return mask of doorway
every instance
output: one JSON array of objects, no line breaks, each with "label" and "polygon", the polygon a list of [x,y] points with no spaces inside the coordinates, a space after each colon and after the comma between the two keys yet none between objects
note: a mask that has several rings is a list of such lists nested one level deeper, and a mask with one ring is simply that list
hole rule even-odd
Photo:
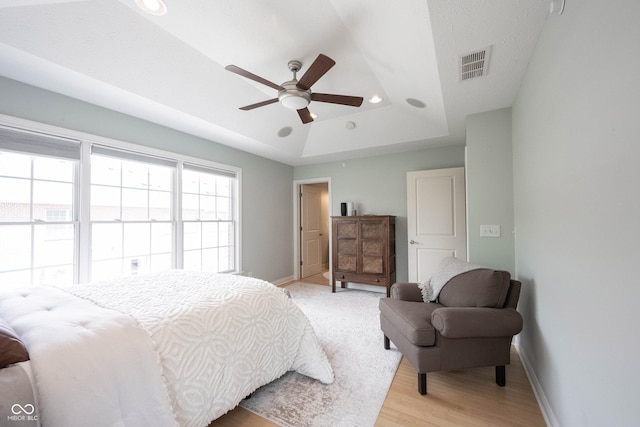
[{"label": "doorway", "polygon": [[331,233],[330,222],[331,208],[330,181],[329,177],[309,180],[300,180],[294,181],[295,210],[294,215],[294,276],[296,280],[322,273],[330,268],[330,237]]}]

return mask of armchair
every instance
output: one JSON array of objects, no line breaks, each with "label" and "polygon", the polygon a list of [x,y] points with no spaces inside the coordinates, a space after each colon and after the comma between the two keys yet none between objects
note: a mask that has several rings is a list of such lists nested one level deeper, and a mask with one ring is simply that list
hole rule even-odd
[{"label": "armchair", "polygon": [[509,272],[480,269],[460,274],[450,279],[442,289],[437,302],[424,302],[421,291],[416,283],[395,283],[391,289],[391,297],[382,299],[379,304],[381,328],[384,334],[384,346],[388,351],[391,341],[418,371],[418,392],[423,395],[427,393],[427,372],[489,366],[496,366],[496,383],[500,386],[506,386],[505,365],[510,364],[510,349],[513,336],[522,331],[523,319],[516,309],[522,283],[510,279]]}]

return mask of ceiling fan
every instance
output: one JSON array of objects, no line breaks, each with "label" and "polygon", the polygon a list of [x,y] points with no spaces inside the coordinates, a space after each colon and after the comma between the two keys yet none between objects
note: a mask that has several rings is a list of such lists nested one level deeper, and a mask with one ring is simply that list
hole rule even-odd
[{"label": "ceiling fan", "polygon": [[331,68],[335,65],[335,61],[325,55],[320,54],[301,78],[297,81],[296,74],[303,64],[296,60],[289,61],[288,66],[293,73],[293,79],[278,85],[234,65],[227,65],[225,69],[244,77],[278,90],[278,97],[276,98],[245,106],[239,109],[246,111],[265,106],[279,101],[284,107],[297,110],[299,116],[304,124],[312,122],[313,118],[307,107],[311,101],[330,103],[359,107],[363,101],[362,97],[317,93],[312,92],[310,88],[316,82]]}]

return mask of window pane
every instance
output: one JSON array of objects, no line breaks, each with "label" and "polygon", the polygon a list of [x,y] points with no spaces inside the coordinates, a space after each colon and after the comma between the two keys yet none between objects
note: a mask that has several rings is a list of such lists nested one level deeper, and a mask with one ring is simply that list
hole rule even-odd
[{"label": "window pane", "polygon": [[172,268],[172,259],[171,254],[160,254],[156,255],[151,255],[150,260],[151,258],[151,262],[150,271],[153,272],[157,272],[167,270]]},{"label": "window pane", "polygon": [[124,187],[148,189],[149,184],[149,167],[144,164],[132,162],[122,162],[122,186]]},{"label": "window pane", "polygon": [[212,195],[216,194],[216,176],[209,174],[203,173],[199,173],[200,183],[200,194],[207,195]]},{"label": "window pane", "polygon": [[121,218],[120,207],[120,188],[91,185],[91,209],[90,213],[92,221],[101,221],[106,220],[110,221]]},{"label": "window pane", "polygon": [[221,222],[223,223],[219,223],[219,246],[227,246],[232,245],[233,241],[233,225],[230,223]]},{"label": "window pane", "polygon": [[71,286],[73,283],[73,265],[65,265],[63,266],[58,266],[35,269],[33,271],[33,285],[39,285]]},{"label": "window pane", "polygon": [[150,253],[150,224],[146,223],[141,224],[124,224],[124,257],[146,255]]},{"label": "window pane", "polygon": [[121,183],[121,161],[107,157],[95,156],[91,156],[91,180],[92,184],[100,184],[120,187]]},{"label": "window pane", "polygon": [[92,260],[98,260],[109,259],[122,257],[122,240],[123,224],[92,224]]},{"label": "window pane", "polygon": [[202,254],[202,270],[210,272],[219,272],[218,257],[218,251],[217,247],[212,249],[203,249]]},{"label": "window pane", "polygon": [[222,220],[231,220],[232,218],[231,199],[226,197],[217,197],[216,199],[217,215],[217,219]]},{"label": "window pane", "polygon": [[31,270],[19,270],[21,271],[0,272],[0,289],[11,289],[23,287],[31,285]]},{"label": "window pane", "polygon": [[200,196],[200,219],[205,220],[216,220],[215,197],[213,196],[206,196],[202,195],[204,196]]},{"label": "window pane", "polygon": [[199,196],[195,195],[183,194],[182,201],[182,214],[183,220],[194,220],[199,219]]},{"label": "window pane", "polygon": [[72,210],[73,198],[73,185],[70,183],[65,183],[42,181],[33,181],[33,188],[34,193],[33,198],[33,219],[46,220],[46,213],[47,209],[55,209]]},{"label": "window pane", "polygon": [[231,247],[220,247],[219,250],[219,271],[222,272],[227,271],[231,271],[235,269],[233,254]]},{"label": "window pane", "polygon": [[164,253],[171,253],[172,249],[172,223],[151,223],[151,253],[155,254]]},{"label": "window pane", "polygon": [[137,190],[122,188],[122,220],[149,220],[148,201],[148,192],[145,190]]},{"label": "window pane", "polygon": [[31,268],[31,225],[8,225],[4,226],[0,226],[0,271],[26,269]]},{"label": "window pane", "polygon": [[190,270],[201,271],[201,250],[190,250],[184,252],[184,258],[183,262],[185,270]]},{"label": "window pane", "polygon": [[184,247],[185,250],[197,249],[201,248],[201,225],[202,224],[198,223],[187,222],[183,224],[184,233],[183,237]]},{"label": "window pane", "polygon": [[65,160],[43,157],[34,157],[34,167],[33,171],[35,179],[52,180],[56,181],[73,182],[74,162]]},{"label": "window pane", "polygon": [[149,215],[150,219],[159,220],[171,220],[171,195],[169,192],[151,191],[149,193],[149,201],[150,211]]},{"label": "window pane", "polygon": [[30,210],[30,181],[26,179],[0,178],[0,187],[3,191],[0,191],[0,221],[31,221]]},{"label": "window pane", "polygon": [[5,152],[0,152],[0,176],[20,177],[29,178],[31,174],[31,157],[28,155]]},{"label": "window pane", "polygon": [[187,170],[183,170],[182,181],[182,191],[186,193],[197,194],[199,193],[199,173],[194,171]]},{"label": "window pane", "polygon": [[39,224],[34,226],[34,266],[37,267],[59,265],[65,264],[69,265],[73,265],[74,243],[74,224]]},{"label": "window pane", "polygon": [[212,248],[218,246],[218,224],[219,223],[215,222],[202,223],[202,248]]},{"label": "window pane", "polygon": [[172,173],[173,169],[162,167],[151,166],[149,169],[149,188],[155,190],[167,191],[168,193],[171,189],[171,186],[173,177]]},{"label": "window pane", "polygon": [[232,197],[231,189],[232,191],[232,182],[231,178],[218,176],[216,178],[216,194],[219,196]]},{"label": "window pane", "polygon": [[123,276],[122,275],[122,261],[120,258],[115,260],[97,261],[92,263],[91,278],[92,281],[97,281],[106,280]]}]

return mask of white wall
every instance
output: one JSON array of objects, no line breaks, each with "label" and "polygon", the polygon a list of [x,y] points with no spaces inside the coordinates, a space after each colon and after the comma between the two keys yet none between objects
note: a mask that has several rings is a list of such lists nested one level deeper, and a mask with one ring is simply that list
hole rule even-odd
[{"label": "white wall", "polygon": [[344,201],[356,202],[358,214],[396,215],[396,259],[397,281],[408,281],[407,224],[406,171],[435,169],[464,166],[464,145],[443,148],[433,148],[413,152],[356,159],[343,162],[333,162],[295,167],[294,172],[294,179],[307,179],[331,177],[331,205],[329,211],[331,215],[340,215],[340,203]]},{"label": "white wall", "polygon": [[[511,108],[507,108],[473,115],[466,118],[466,169],[468,257],[470,262],[489,267],[509,271],[513,276],[515,272],[514,237],[513,171],[512,150]],[[480,225],[500,225],[500,237],[480,237]]]},{"label": "white wall", "polygon": [[38,88],[0,77],[0,113],[119,140],[143,145],[241,167],[242,171],[242,258],[244,271],[252,272],[254,276],[267,280],[276,280],[292,276],[293,242],[291,184],[293,180],[293,167],[257,156],[200,138]]},{"label": "white wall", "polygon": [[640,395],[640,343],[638,328],[640,324],[638,264],[640,260],[640,140],[639,136],[640,96],[640,1],[634,0],[609,2],[596,0],[567,0],[564,14],[551,16],[546,23],[513,109],[513,144],[516,238],[516,272],[524,287],[519,308],[525,319],[520,348],[548,405],[550,423],[563,426],[637,426],[640,422],[638,399]]}]

